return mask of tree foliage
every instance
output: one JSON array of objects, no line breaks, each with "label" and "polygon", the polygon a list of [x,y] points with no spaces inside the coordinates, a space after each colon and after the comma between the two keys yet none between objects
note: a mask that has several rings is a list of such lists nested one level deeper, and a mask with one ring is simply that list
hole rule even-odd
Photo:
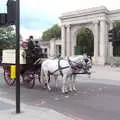
[{"label": "tree foliage", "polygon": [[114,42],[113,45],[113,56],[120,56],[120,21],[117,21],[113,23],[113,30],[112,28],[113,32],[113,37],[114,41],[118,41],[116,42]]},{"label": "tree foliage", "polygon": [[0,28],[0,53],[1,55],[1,51],[4,49],[11,49],[15,48],[15,41],[16,41],[14,29],[11,27],[2,27],[4,28]]},{"label": "tree foliage", "polygon": [[82,28],[79,32],[78,30],[77,39],[77,45],[81,47],[82,53],[86,52],[87,54],[93,56],[94,48],[94,37],[91,31],[87,28]]},{"label": "tree foliage", "polygon": [[113,23],[113,29],[117,31],[120,31],[120,21],[117,21]]},{"label": "tree foliage", "polygon": [[61,30],[60,26],[59,26],[56,24],[52,26],[52,27],[45,31],[43,33],[42,39],[48,41],[52,39],[53,38],[57,39],[61,38]]}]

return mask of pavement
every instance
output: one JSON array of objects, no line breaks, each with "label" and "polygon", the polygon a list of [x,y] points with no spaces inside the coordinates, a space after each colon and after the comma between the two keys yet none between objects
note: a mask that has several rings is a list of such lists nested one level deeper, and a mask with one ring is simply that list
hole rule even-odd
[{"label": "pavement", "polygon": [[105,79],[109,80],[120,81],[120,68],[118,67],[112,67],[105,65],[107,66],[94,65],[91,70],[92,74],[91,75],[92,78],[97,79],[104,79],[105,81]]},{"label": "pavement", "polygon": [[[15,101],[8,100],[3,98],[0,98],[0,117],[1,115],[0,119],[3,120],[27,120],[25,119],[32,120],[77,120],[71,117],[72,116],[65,115],[61,113],[55,111],[55,110],[47,108],[41,106],[37,107],[29,106],[21,103],[21,112],[18,114],[16,114],[15,109],[16,111]],[[112,68],[109,66],[104,66],[94,65],[91,71],[92,73],[91,77],[94,79],[103,79],[116,81],[120,82],[120,68]],[[1,73],[2,71],[2,69],[0,69]],[[81,120],[83,119],[78,119]]]},{"label": "pavement", "polygon": [[[21,109],[20,113],[16,113],[16,107],[14,103],[15,102],[12,102],[10,103],[11,100],[4,99],[5,101],[4,103],[4,101],[0,99],[0,119],[3,120],[75,120],[72,118],[57,112],[55,110],[41,107],[34,107],[26,105],[25,105],[21,103]],[[81,120],[80,118],[79,120]]]},{"label": "pavement", "polygon": [[[75,120],[74,118],[69,115],[65,115],[56,111],[55,110],[43,107],[40,105],[38,105],[38,107],[34,106],[36,107],[26,105],[26,104],[21,103],[21,109],[20,113],[16,113],[16,105],[15,101],[13,101],[9,99],[3,98],[1,95],[0,97],[0,120]],[[0,85],[4,83],[3,79],[3,75],[0,75]],[[3,73],[3,70],[1,66],[0,69],[0,73]],[[78,119],[81,120],[83,119]]]}]

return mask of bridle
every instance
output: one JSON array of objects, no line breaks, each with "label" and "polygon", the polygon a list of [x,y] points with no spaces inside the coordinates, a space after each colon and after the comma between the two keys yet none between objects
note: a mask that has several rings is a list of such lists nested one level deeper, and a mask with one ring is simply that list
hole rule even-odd
[{"label": "bridle", "polygon": [[[88,65],[88,61],[90,61],[86,58],[85,58],[81,61],[79,62],[71,61],[69,57],[68,58],[68,62],[71,67],[72,71],[73,74],[90,74],[89,69],[90,67]],[[81,73],[79,72],[81,71],[83,70],[83,72]],[[82,63],[85,62],[85,64]]]},{"label": "bridle", "polygon": [[75,70],[81,70],[83,68],[83,64],[80,62],[71,61],[69,57],[68,58],[68,62],[70,66],[72,69],[73,70],[77,71]]}]

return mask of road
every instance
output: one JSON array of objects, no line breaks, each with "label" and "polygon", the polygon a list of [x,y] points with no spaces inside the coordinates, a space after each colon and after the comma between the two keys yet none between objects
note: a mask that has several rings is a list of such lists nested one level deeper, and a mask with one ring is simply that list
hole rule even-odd
[{"label": "road", "polygon": [[[120,82],[115,82],[111,81],[111,85],[109,80],[107,81],[106,79],[106,81],[102,79],[92,79],[90,80],[86,77],[78,77],[77,80],[77,87],[78,91],[76,92],[70,93],[65,95],[61,93],[60,88],[54,89],[56,88],[52,87],[52,91],[50,92],[40,87],[39,83],[38,82],[34,89],[29,89],[25,88],[21,83],[21,102],[28,105],[39,107],[44,107],[53,109],[66,115],[71,117],[75,120],[79,120],[80,117],[84,120],[120,120],[120,103],[119,105],[120,99]],[[1,72],[0,77],[1,81],[0,88],[0,99],[4,98],[12,100],[15,100],[15,87],[10,87],[5,84],[3,79],[3,75]],[[100,81],[104,81],[105,82],[100,82]],[[54,86],[54,83],[51,85]]]}]

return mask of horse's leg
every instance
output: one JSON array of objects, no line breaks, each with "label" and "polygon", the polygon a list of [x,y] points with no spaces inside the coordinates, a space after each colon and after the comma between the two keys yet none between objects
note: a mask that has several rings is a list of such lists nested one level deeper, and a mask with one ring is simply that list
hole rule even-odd
[{"label": "horse's leg", "polygon": [[67,75],[63,75],[63,79],[62,88],[62,93],[67,93],[68,91],[66,85],[68,77]]},{"label": "horse's leg", "polygon": [[69,91],[72,92],[72,74],[70,74],[69,77],[70,77],[69,80]]},{"label": "horse's leg", "polygon": [[57,88],[58,86],[57,81],[58,75],[54,75],[55,83],[55,90],[57,93]]},{"label": "horse's leg", "polygon": [[88,72],[88,78],[91,79],[91,73],[89,69]]},{"label": "horse's leg", "polygon": [[77,90],[75,86],[76,76],[74,73],[72,76],[72,87],[74,91],[78,91]]},{"label": "horse's leg", "polygon": [[40,80],[44,87],[45,83],[44,85],[45,81],[44,70],[42,68],[41,66],[41,69]]},{"label": "horse's leg", "polygon": [[65,93],[65,87],[66,75],[63,75],[62,88],[62,93]]},{"label": "horse's leg", "polygon": [[47,80],[47,87],[49,91],[51,90],[50,85],[50,76],[49,71],[46,75],[45,73]]}]

